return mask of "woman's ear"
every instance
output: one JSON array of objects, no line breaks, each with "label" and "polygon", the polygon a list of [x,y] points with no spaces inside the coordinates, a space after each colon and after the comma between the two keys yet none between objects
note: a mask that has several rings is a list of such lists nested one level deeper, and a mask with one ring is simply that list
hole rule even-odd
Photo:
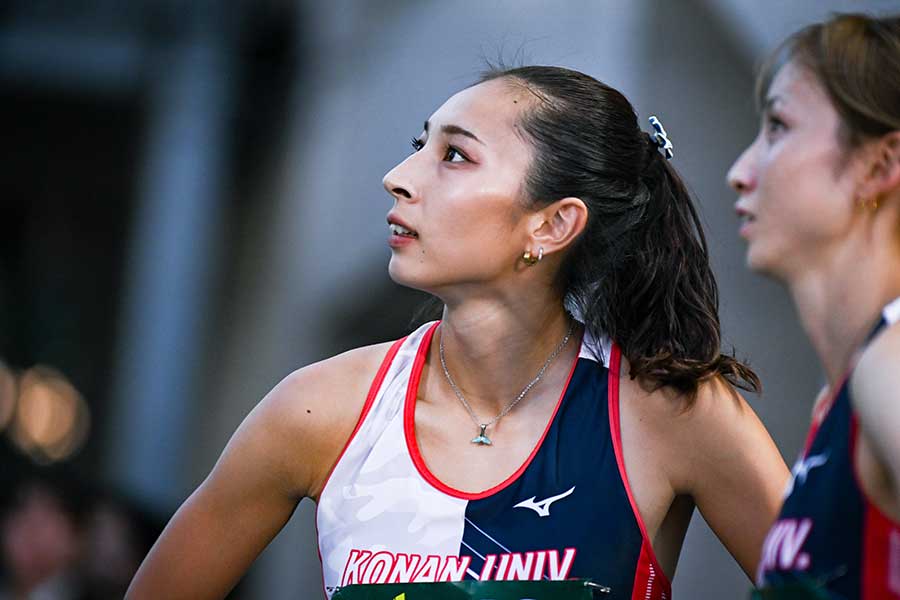
[{"label": "woman's ear", "polygon": [[865,175],[858,196],[876,201],[881,198],[900,192],[900,131],[894,131],[884,136],[874,143],[868,158]]},{"label": "woman's ear", "polygon": [[542,221],[532,230],[533,244],[537,247],[543,247],[545,254],[561,251],[568,247],[584,230],[587,224],[588,216],[588,210],[585,204],[580,198],[572,197],[566,197],[549,205],[534,215]]}]

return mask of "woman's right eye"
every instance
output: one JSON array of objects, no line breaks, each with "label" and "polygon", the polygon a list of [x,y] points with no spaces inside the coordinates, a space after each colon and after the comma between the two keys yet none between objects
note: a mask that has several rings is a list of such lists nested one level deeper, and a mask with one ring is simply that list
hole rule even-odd
[{"label": "woman's right eye", "polygon": [[411,140],[411,144],[413,148],[416,152],[420,150],[424,147],[424,142],[423,142],[418,138],[412,138]]}]

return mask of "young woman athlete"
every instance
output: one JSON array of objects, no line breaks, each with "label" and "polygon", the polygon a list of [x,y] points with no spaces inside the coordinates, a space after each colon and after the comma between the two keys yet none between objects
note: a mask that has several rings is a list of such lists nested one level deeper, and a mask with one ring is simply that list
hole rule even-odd
[{"label": "young woman athlete", "polygon": [[757,578],[768,594],[796,598],[803,588],[819,597],[874,599],[900,598],[900,322],[900,17],[873,18],[863,15],[842,15],[795,33],[776,53],[760,79],[762,123],[759,135],[729,171],[729,181],[738,193],[737,212],[742,218],[741,234],[748,242],[747,261],[751,269],[771,276],[786,284],[828,379],[817,401],[806,448],[795,465],[780,518],[767,537]]},{"label": "young woman athlete", "polygon": [[667,599],[680,548],[695,505],[746,572],[755,570],[763,538],[775,516],[788,472],[770,437],[733,385],[756,389],[754,372],[720,351],[717,292],[697,214],[683,185],[665,157],[669,147],[664,133],[643,133],[631,105],[619,92],[583,74],[561,68],[528,67],[496,72],[450,98],[429,118],[413,145],[416,151],[383,178],[394,204],[388,215],[391,277],[401,284],[431,292],[445,304],[442,321],[425,325],[400,341],[354,350],[290,374],[253,410],[231,440],[211,474],[178,511],[136,576],[129,598],[221,598],[289,518],[298,502],[307,496],[317,502],[317,525],[326,596],[348,584],[417,581],[591,578],[612,589],[612,599]]}]

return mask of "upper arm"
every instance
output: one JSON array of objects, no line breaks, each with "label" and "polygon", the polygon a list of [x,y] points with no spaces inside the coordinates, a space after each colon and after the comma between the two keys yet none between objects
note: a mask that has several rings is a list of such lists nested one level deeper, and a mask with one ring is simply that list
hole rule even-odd
[{"label": "upper arm", "polygon": [[893,489],[895,500],[900,502],[900,323],[889,328],[875,339],[863,354],[850,381],[854,406],[862,432],[876,457],[886,471]]},{"label": "upper arm", "polygon": [[703,384],[693,406],[686,411],[677,430],[679,454],[684,457],[672,486],[680,493],[690,494],[707,523],[752,580],[766,534],[778,515],[789,472],[779,451],[764,426],[744,399],[723,380],[714,380]]},{"label": "upper arm", "polygon": [[380,347],[358,350],[356,355],[337,357],[291,374],[275,387],[250,413],[234,434],[208,477],[177,511],[141,566],[128,592],[128,598],[222,598],[233,587],[256,557],[287,522],[300,500],[317,492],[355,424],[365,397],[365,380],[377,367],[377,359],[384,354]]},{"label": "upper arm", "polygon": [[276,389],[246,419],[235,433],[210,474],[177,511],[139,569],[129,589],[128,598],[222,598],[228,593],[259,553],[287,521],[300,497],[289,489],[294,486],[286,480],[281,453],[272,437],[279,437],[272,398],[280,393]]}]

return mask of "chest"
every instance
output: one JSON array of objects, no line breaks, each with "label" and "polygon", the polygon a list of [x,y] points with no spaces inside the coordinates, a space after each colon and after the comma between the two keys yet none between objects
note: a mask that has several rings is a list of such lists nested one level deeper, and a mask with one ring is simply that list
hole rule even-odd
[{"label": "chest", "polygon": [[[417,401],[414,423],[415,446],[431,474],[452,488],[475,493],[495,487],[517,472],[537,450],[551,425],[556,407],[556,399],[545,403],[552,410],[527,408],[518,414],[507,416],[486,428],[484,435],[491,440],[491,445],[472,443],[481,433],[481,429],[462,407],[451,404],[438,405],[428,401]],[[544,399],[535,397],[537,405]]]},{"label": "chest", "polygon": [[[388,381],[338,462],[320,497],[316,518],[326,591],[354,583],[540,579],[592,578],[614,589],[614,598],[629,598],[638,573],[648,589],[669,589],[649,550],[631,505],[617,456],[616,439],[610,427],[613,396],[608,386],[608,370],[587,359],[574,366],[563,395],[544,418],[524,419],[522,423],[541,423],[533,430],[511,418],[494,435],[498,442],[492,447],[468,446],[478,430],[466,416],[418,410],[417,378],[402,373]],[[473,471],[489,474],[482,480]]]}]

